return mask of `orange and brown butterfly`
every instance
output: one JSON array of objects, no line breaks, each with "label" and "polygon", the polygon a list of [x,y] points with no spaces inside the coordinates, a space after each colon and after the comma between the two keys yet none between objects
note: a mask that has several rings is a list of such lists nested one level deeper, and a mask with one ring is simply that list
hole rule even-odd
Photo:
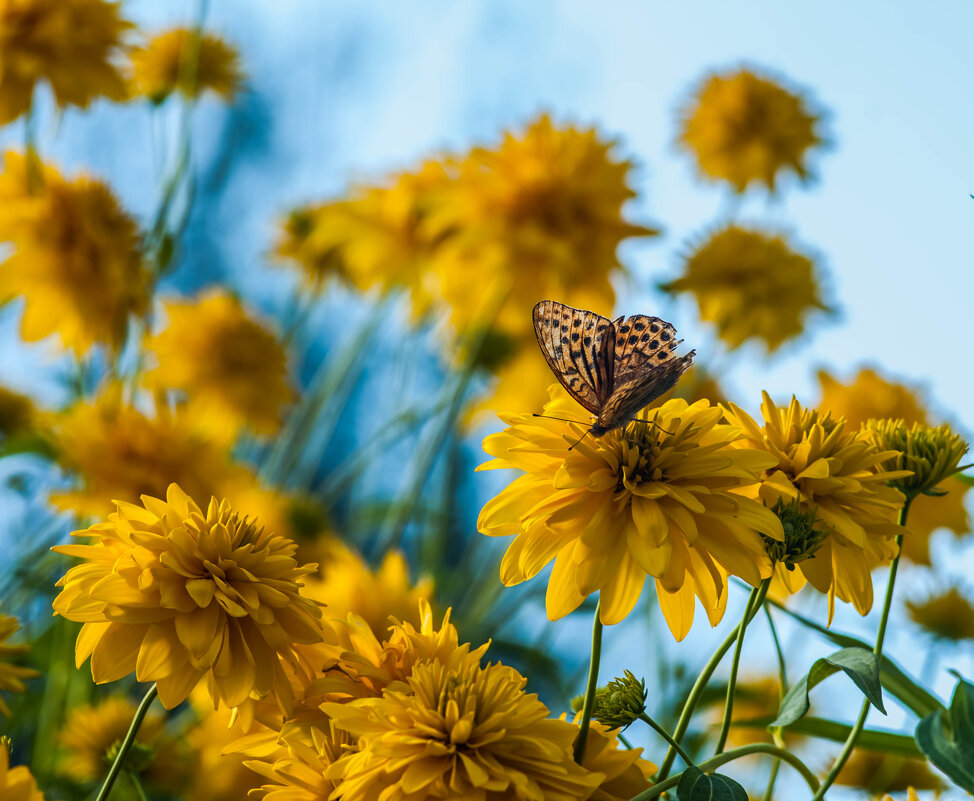
[{"label": "orange and brown butterfly", "polygon": [[684,340],[677,340],[675,327],[659,318],[643,315],[620,317],[613,321],[598,314],[549,300],[542,300],[533,309],[533,320],[538,343],[552,371],[571,396],[597,418],[587,432],[597,437],[628,423],[647,405],[673,387],[691,365],[695,350],[681,357],[675,356],[675,349]]}]

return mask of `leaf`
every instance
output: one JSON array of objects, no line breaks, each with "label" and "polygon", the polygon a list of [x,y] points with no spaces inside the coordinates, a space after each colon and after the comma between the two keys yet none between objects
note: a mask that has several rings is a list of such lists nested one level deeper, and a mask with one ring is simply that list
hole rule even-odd
[{"label": "leaf", "polygon": [[802,717],[809,709],[808,692],[822,681],[840,670],[844,671],[875,707],[886,714],[883,704],[878,661],[875,655],[869,650],[860,647],[842,648],[830,656],[817,659],[807,674],[796,682],[782,700],[777,718],[771,725],[777,727],[787,726]]},{"label": "leaf", "polygon": [[683,773],[677,788],[677,796],[680,801],[748,801],[747,793],[741,785],[732,779],[716,773],[706,774],[696,767],[688,767]]},{"label": "leaf", "polygon": [[[874,729],[863,729],[857,741],[857,746],[868,750],[915,759],[923,759],[924,755],[919,749],[913,737],[905,734]],[[853,727],[847,724],[812,716],[806,716],[785,727],[788,732],[841,743],[845,742]],[[762,728],[771,727],[774,721],[771,715],[731,722],[733,726],[745,728]]]},{"label": "leaf", "polygon": [[915,737],[918,746],[928,759],[956,784],[969,792],[974,793],[974,686],[958,676],[959,681],[954,691],[945,721],[943,711],[932,712],[917,725]]},{"label": "leaf", "polygon": [[[974,475],[969,475],[959,472],[954,474],[954,477],[960,480],[970,486],[974,486]],[[959,470],[965,469],[970,467],[970,464],[964,468],[959,468]]]}]

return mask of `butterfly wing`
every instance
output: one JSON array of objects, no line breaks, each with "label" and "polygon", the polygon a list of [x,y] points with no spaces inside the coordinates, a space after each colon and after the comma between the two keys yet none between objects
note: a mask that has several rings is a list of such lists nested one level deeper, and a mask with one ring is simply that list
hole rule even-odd
[{"label": "butterfly wing", "polygon": [[676,385],[679,379],[691,366],[695,351],[690,351],[687,355],[677,358],[666,358],[660,363],[655,359],[640,353],[630,354],[624,364],[627,370],[618,376],[612,393],[605,403],[599,418],[598,423],[607,429],[617,428],[635,417],[642,409]]},{"label": "butterfly wing", "polygon": [[599,415],[605,402],[612,393],[613,381],[613,324],[609,319],[594,313],[545,299],[534,306],[533,319],[538,343],[553,373],[571,395],[589,412]]},{"label": "butterfly wing", "polygon": [[615,334],[614,351],[615,373],[618,377],[620,365],[630,362],[634,364],[642,364],[643,360],[633,354],[641,354],[650,358],[655,363],[660,363],[669,358],[680,341],[676,340],[676,330],[671,324],[659,318],[642,315],[636,315],[626,318],[620,317],[614,321]]}]

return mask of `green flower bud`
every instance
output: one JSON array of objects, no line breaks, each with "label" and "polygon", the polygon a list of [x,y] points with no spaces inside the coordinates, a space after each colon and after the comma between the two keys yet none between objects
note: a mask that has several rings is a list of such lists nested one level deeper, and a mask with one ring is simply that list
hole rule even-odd
[{"label": "green flower bud", "polygon": [[812,557],[828,535],[828,531],[815,526],[819,523],[814,507],[802,508],[801,502],[797,499],[786,503],[780,499],[771,509],[781,520],[785,540],[779,541],[761,534],[767,552],[773,563],[783,563],[788,570],[794,570],[797,563]]},{"label": "green flower bud", "polygon": [[631,671],[626,670],[623,677],[615,679],[596,691],[594,703],[593,716],[597,721],[610,729],[623,728],[627,727],[644,713],[647,694],[644,681],[637,679]]}]

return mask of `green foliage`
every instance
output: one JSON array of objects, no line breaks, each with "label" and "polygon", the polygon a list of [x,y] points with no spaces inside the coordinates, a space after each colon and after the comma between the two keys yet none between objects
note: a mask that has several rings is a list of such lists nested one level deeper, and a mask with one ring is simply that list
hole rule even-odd
[{"label": "green foliage", "polygon": [[918,724],[915,736],[917,745],[933,764],[943,772],[955,783],[969,792],[974,793],[974,686],[959,676],[946,717],[942,711],[932,712]]},{"label": "green foliage", "polygon": [[677,796],[680,801],[748,801],[748,797],[744,788],[734,780],[716,773],[708,775],[695,767],[689,767],[683,773],[677,788]]}]

